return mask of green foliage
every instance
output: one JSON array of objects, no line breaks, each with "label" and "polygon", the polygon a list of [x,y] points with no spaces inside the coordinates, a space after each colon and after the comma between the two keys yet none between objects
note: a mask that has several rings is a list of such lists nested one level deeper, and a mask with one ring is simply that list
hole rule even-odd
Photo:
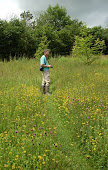
[{"label": "green foliage", "polygon": [[66,9],[61,7],[58,5],[57,5],[54,7],[49,6],[47,10],[42,14],[40,16],[37,20],[37,25],[43,26],[48,24],[54,27],[54,29],[58,31],[62,29],[67,25],[71,25],[72,21],[71,22],[70,16],[67,15],[67,13]]},{"label": "green foliage", "polygon": [[31,11],[26,11],[28,12],[25,11],[21,13],[20,16],[21,18],[27,21],[31,20],[32,18],[33,20],[33,15],[29,12]]},{"label": "green foliage", "polygon": [[[74,57],[84,57],[86,58],[86,62],[88,65],[95,61],[98,57],[102,54],[104,45],[104,41],[105,40],[101,41],[98,39],[94,41],[94,45],[93,43],[94,37],[91,35],[87,35],[89,36],[81,37],[76,36],[75,39],[75,43],[73,49],[73,53],[72,53]],[[86,35],[85,31],[84,34]]]},{"label": "green foliage", "polygon": [[40,16],[38,20],[37,19],[36,32],[38,31],[38,34],[39,36],[43,34],[43,30],[45,32],[47,37],[50,42],[49,44],[49,48],[51,49],[52,56],[56,55],[68,55],[71,53],[73,45],[74,40],[74,36],[79,34],[80,29],[79,29],[82,25],[82,23],[77,20],[71,20],[67,13],[66,9],[61,7],[58,5],[57,5],[54,7],[49,6],[47,10],[42,14]]},{"label": "green foliage", "polygon": [[5,57],[8,61],[9,60],[9,56],[13,57],[12,58],[16,57],[17,58],[22,57],[24,54],[27,57],[33,56],[36,50],[37,46],[36,38],[34,34],[34,29],[33,31],[31,27],[26,27],[25,23],[24,22],[19,20],[20,19],[13,19],[9,22],[4,21],[0,21],[0,38],[1,36],[0,46],[2,50],[1,49],[0,54],[2,61]]},{"label": "green foliage", "polygon": [[[6,52],[8,52],[7,48],[8,49],[7,39],[4,31],[5,29],[8,25],[9,24],[5,21],[0,20],[0,60],[2,60],[6,57],[8,57],[9,53]],[[4,58],[4,56],[5,56],[5,57]]]},{"label": "green foliage", "polygon": [[70,16],[67,15],[67,12],[65,8],[61,7],[58,5],[57,5],[54,7],[49,6],[46,12],[48,16],[49,14],[50,18],[50,22],[58,32],[60,30],[62,29],[67,25],[71,25],[71,21]]},{"label": "green foliage", "polygon": [[48,48],[49,42],[47,39],[47,38],[44,34],[43,37],[41,39],[41,43],[39,45],[37,50],[36,51],[35,55],[36,59],[40,60],[41,56],[44,54],[44,50]]},{"label": "green foliage", "polygon": [[105,46],[106,44],[104,51],[105,54],[108,54],[108,28],[104,29],[103,37],[105,41]]},{"label": "green foliage", "polygon": [[30,25],[33,29],[35,26],[35,21],[33,17],[32,13],[29,12],[31,11],[25,11],[21,13],[20,16],[22,21],[24,21],[24,22],[27,27],[30,27]]},{"label": "green foliage", "polygon": [[103,28],[100,26],[95,27],[91,28],[87,28],[83,23],[82,21],[78,21],[77,19],[71,19],[71,18],[67,13],[66,9],[62,7],[57,4],[56,6],[49,6],[47,10],[40,14],[38,18],[34,17],[34,15],[29,11],[25,11],[21,13],[20,18],[20,19],[15,18],[11,18],[11,21],[6,21],[0,20],[0,60],[5,60],[3,59],[10,60],[10,55],[12,59],[13,58],[19,58],[23,56],[30,58],[34,57],[36,51],[40,45],[41,41],[41,37],[42,37],[44,33],[49,43],[48,46],[50,50],[52,57],[62,55],[66,56],[71,54],[75,40],[75,36],[83,37],[83,38],[87,37],[92,34],[93,38],[91,41],[93,47],[96,43],[96,40],[103,41],[104,39],[105,43],[103,50],[103,54],[108,54],[108,30],[107,28]]}]

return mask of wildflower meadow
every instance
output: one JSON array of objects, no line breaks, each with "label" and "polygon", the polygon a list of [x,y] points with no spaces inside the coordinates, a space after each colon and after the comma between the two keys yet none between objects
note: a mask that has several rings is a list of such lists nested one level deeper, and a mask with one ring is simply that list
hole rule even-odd
[{"label": "wildflower meadow", "polygon": [[0,170],[8,169],[9,170],[13,169],[22,170],[93,170],[97,169],[102,170],[106,170],[108,165],[108,123],[108,57],[100,59],[91,65],[86,65],[79,59],[67,57],[60,58],[51,58],[49,61],[53,67],[50,71],[51,83],[50,88],[51,96],[42,95],[41,86],[42,76],[39,70],[39,61],[32,59],[29,60],[24,58],[19,60],[15,60],[8,62],[0,62]]}]

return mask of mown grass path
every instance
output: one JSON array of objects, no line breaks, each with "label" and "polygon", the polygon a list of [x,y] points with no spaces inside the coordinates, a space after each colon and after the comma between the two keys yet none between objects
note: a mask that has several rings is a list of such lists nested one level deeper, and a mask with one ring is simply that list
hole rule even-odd
[{"label": "mown grass path", "polygon": [[[68,162],[65,168],[68,170],[78,170],[76,169],[85,170],[93,170],[93,168],[92,166],[91,168],[86,159],[79,149],[77,145],[77,143],[73,142],[72,136],[73,130],[74,129],[69,128],[69,125],[66,126],[66,120],[61,117],[58,113],[56,108],[54,104],[53,97],[53,95],[47,98],[47,100],[46,105],[48,117],[51,121],[57,128],[57,139],[56,143],[58,143],[58,146],[61,151],[61,154],[64,154],[66,157],[68,161],[66,162]],[[60,168],[62,169],[62,167]],[[64,167],[63,169],[64,170]]]}]

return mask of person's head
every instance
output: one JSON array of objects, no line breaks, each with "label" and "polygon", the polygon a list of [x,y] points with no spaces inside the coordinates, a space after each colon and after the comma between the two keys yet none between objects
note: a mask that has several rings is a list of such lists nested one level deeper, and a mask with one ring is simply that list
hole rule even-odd
[{"label": "person's head", "polygon": [[49,50],[47,49],[44,50],[44,55],[47,57],[49,54]]}]

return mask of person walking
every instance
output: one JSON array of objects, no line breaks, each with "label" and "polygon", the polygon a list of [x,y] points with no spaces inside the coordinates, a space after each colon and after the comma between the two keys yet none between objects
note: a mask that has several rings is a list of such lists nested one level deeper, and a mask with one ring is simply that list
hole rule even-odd
[{"label": "person walking", "polygon": [[45,94],[49,96],[51,94],[49,93],[50,79],[49,68],[52,68],[52,66],[48,64],[47,58],[49,54],[49,50],[47,49],[44,50],[44,54],[41,58],[40,61],[40,65],[42,68],[42,90],[43,94]]}]

